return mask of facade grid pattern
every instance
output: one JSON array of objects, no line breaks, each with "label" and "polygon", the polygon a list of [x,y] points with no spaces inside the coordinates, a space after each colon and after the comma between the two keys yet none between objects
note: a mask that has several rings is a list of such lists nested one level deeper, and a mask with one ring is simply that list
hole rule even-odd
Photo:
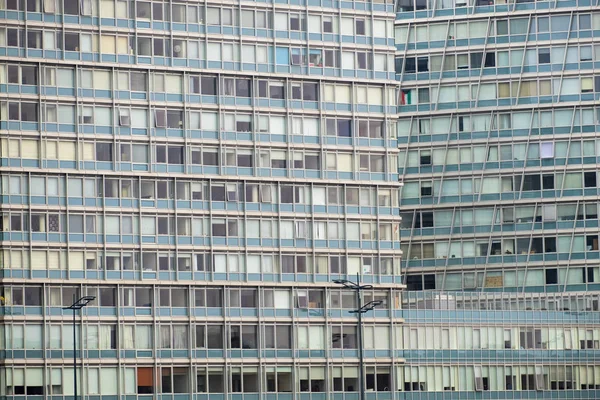
[{"label": "facade grid pattern", "polygon": [[396,71],[400,84],[398,104],[399,173],[403,184],[400,197],[402,266],[407,287],[402,304],[405,321],[401,329],[404,377],[403,396],[418,398],[597,398],[600,381],[597,353],[600,278],[598,236],[598,178],[600,111],[597,106],[600,94],[600,77],[595,73],[600,64],[600,15],[597,1],[399,0],[396,5]]},{"label": "facade grid pattern", "polygon": [[[384,2],[314,0],[268,1],[5,0],[0,3],[0,397],[10,399],[73,399],[73,356],[78,360],[79,392],[84,398],[207,399],[358,399],[359,356],[355,298],[332,282],[357,276],[374,288],[363,293],[364,300],[382,303],[364,318],[365,387],[369,397],[392,398],[403,372],[403,358],[396,349],[403,319],[401,307],[400,229],[397,121],[398,114],[394,32],[395,4]],[[73,354],[71,313],[62,309],[81,296],[95,296],[77,319],[77,353]]]}]

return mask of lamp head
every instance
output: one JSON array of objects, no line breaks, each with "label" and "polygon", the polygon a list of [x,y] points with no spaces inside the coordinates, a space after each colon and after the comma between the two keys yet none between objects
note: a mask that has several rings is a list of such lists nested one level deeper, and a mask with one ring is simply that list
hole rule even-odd
[{"label": "lamp head", "polygon": [[96,297],[94,296],[83,296],[70,306],[68,307],[64,307],[63,309],[79,310],[86,306],[92,301],[96,299]]}]

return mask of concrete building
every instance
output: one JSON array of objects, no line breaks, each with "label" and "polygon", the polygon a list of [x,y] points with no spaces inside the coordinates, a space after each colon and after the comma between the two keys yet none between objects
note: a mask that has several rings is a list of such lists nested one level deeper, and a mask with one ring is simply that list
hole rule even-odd
[{"label": "concrete building", "polygon": [[[594,73],[600,65],[600,16],[598,0],[556,1],[493,1],[399,0],[396,25],[397,71],[400,82],[398,131],[400,147],[399,167],[403,185],[401,198],[403,266],[408,291],[402,305],[406,319],[402,346],[406,363],[404,382],[398,390],[415,391],[414,398],[540,398],[569,399],[598,398],[600,385],[598,296],[600,292],[598,229],[598,172],[600,113],[600,78]],[[456,391],[456,394],[426,392]]]},{"label": "concrete building", "polygon": [[288,1],[5,0],[0,3],[0,107],[1,243],[0,396],[9,399],[74,398],[72,313],[61,309],[83,295],[96,297],[76,318],[79,395],[92,399],[301,399],[358,398],[358,350],[354,295],[331,282],[335,279],[360,277],[375,289],[364,291],[364,301],[381,300],[383,304],[364,318],[365,385],[369,398],[391,398],[403,373],[401,353],[396,343],[402,328],[399,222],[399,189],[394,24],[395,4],[379,1],[292,0]]}]

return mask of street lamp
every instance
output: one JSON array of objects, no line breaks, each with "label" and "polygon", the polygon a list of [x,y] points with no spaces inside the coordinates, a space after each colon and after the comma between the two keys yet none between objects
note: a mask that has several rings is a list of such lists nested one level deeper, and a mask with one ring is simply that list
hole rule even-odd
[{"label": "street lamp", "polygon": [[91,301],[95,300],[95,296],[86,296],[82,297],[71,305],[67,307],[63,307],[63,310],[73,310],[73,353],[74,383],[74,400],[77,400],[78,393],[77,392],[77,361],[76,348],[77,350],[76,341],[76,311],[80,310],[84,307],[88,305]]},{"label": "street lamp", "polygon": [[362,305],[362,291],[372,289],[373,285],[360,285],[360,275],[357,274],[356,282],[345,280],[335,280],[332,282],[344,286],[345,289],[355,290],[357,309],[349,312],[357,314],[358,320],[358,326],[357,333],[358,337],[359,359],[359,384],[360,400],[365,400],[364,377],[364,361],[362,328],[363,330],[362,314],[372,310],[384,302],[381,300],[374,300]]}]

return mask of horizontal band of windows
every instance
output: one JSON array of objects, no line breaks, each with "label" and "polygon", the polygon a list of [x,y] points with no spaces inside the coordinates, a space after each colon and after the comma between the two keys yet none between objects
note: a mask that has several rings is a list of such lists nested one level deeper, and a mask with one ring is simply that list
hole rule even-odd
[{"label": "horizontal band of windows", "polygon": [[494,207],[460,208],[433,210],[421,210],[400,213],[402,218],[401,227],[405,229],[410,228],[449,227],[455,226],[460,227],[469,227],[487,225],[512,225],[516,223],[549,222],[557,221],[562,222],[573,221],[569,223],[572,227],[574,220],[578,222],[579,227],[583,227],[583,221],[592,222],[598,219],[598,203],[593,201],[583,201],[575,203],[564,202],[548,204],[542,203],[522,205],[498,205]]},{"label": "horizontal band of windows", "polygon": [[[315,138],[308,143],[315,144],[324,140],[319,136],[347,138],[395,139],[397,130],[395,121],[376,117],[326,116],[322,118],[311,115],[297,115],[290,117],[274,113],[266,114],[235,113],[226,111],[219,113],[209,110],[188,111],[175,107],[161,107],[143,108],[124,106],[119,107],[91,106],[83,106],[78,109],[73,105],[50,103],[18,102],[0,102],[0,120],[4,130],[8,127],[7,123],[30,122],[43,122],[45,131],[51,132],[59,130],[73,132],[77,129],[82,132],[103,134],[116,132],[118,128],[134,130],[138,135],[138,141],[151,132],[158,136],[163,136],[166,129],[179,131],[181,135],[168,135],[174,137],[192,136],[190,131],[201,131],[215,135],[220,132],[235,133],[252,133],[256,135],[278,135],[282,136],[295,135]],[[43,117],[38,116],[41,107]],[[138,134],[144,131],[146,135]]]},{"label": "horizontal band of windows", "polygon": [[[530,266],[526,270],[499,270],[491,269],[485,272],[448,272],[434,275],[429,273],[419,274],[413,273],[408,275],[406,282],[408,291],[435,290],[472,290],[476,289],[491,290],[518,288],[523,290],[539,289],[553,290],[558,287],[565,291],[586,291],[588,286],[591,290],[596,290],[600,281],[600,270],[596,267],[586,267],[572,266],[565,268],[554,267],[540,268]],[[577,309],[584,311],[598,311],[598,299],[582,303]],[[548,309],[569,311],[568,306],[560,306],[555,305]],[[589,323],[596,323],[595,319]]]},{"label": "horizontal band of windows", "polygon": [[[423,150],[410,150],[406,152],[401,151],[399,155],[399,165],[408,168],[421,166],[452,165],[478,163],[484,164],[508,161],[516,161],[527,162],[527,166],[534,162],[544,160],[562,160],[561,165],[582,162],[582,157],[592,157],[595,163],[596,154],[600,155],[600,140],[582,140],[572,139],[570,140],[559,140],[505,144],[497,145],[490,143],[486,146],[479,146],[474,144],[468,147],[459,145],[452,149],[438,148]],[[563,161],[568,158],[568,163]]]},{"label": "horizontal band of windows", "polygon": [[488,83],[476,84],[464,84],[435,87],[424,87],[412,89],[402,89],[400,93],[399,104],[403,106],[432,103],[437,104],[449,103],[462,108],[460,103],[466,103],[477,102],[471,106],[485,106],[488,102],[501,105],[504,100],[530,98],[536,102],[540,99],[548,97],[554,102],[563,102],[579,100],[594,100],[600,91],[600,77],[587,77],[541,79],[529,81]]},{"label": "horizontal band of windows", "polygon": [[[220,151],[215,147],[193,148],[187,150],[186,146],[174,145],[155,145],[148,155],[149,145],[124,145],[119,148],[119,157],[121,162],[148,163],[158,164],[181,165],[187,164],[214,167],[216,173],[218,167],[267,168],[277,169],[354,172],[365,172],[384,173],[387,169],[397,172],[397,157],[374,153],[358,154],[351,153],[308,151],[262,150],[257,153],[253,150],[236,149]],[[79,145],[79,158],[75,149],[76,142],[46,142],[44,159],[59,159],[63,161],[94,161],[110,163],[116,162],[114,144],[109,142],[83,143]],[[8,158],[39,159],[41,154],[36,154],[39,147],[38,140],[9,141],[2,138],[2,149],[6,151]],[[133,160],[132,150],[136,152],[136,161]],[[56,158],[51,154],[57,147]]]},{"label": "horizontal band of windows", "polygon": [[[581,311],[580,317],[587,316],[579,321],[585,324],[590,322],[589,316],[596,320],[594,313],[585,314],[584,311],[597,311],[600,303],[600,296],[591,292],[570,293],[561,291],[544,293],[526,292],[478,292],[475,297],[471,291],[451,291],[447,292],[431,291],[403,291],[402,309],[410,311],[415,320],[427,315],[419,311],[424,310],[449,310],[464,311],[465,315],[461,318],[466,324],[478,318],[477,313],[492,315],[494,311],[536,311],[521,314],[522,316],[531,317],[538,315],[543,318],[547,316],[537,311],[545,311],[549,313],[560,312],[561,319],[549,318],[554,322],[570,325],[568,314],[576,318],[581,318],[567,311]],[[466,279],[473,282],[478,282],[473,272],[465,272]],[[502,272],[491,270],[490,274]],[[493,320],[497,321],[497,314]],[[451,270],[444,273],[453,273]],[[480,271],[483,276],[486,272]],[[411,275],[417,275],[414,271]],[[511,317],[510,321],[515,322]]]},{"label": "horizontal band of windows", "polygon": [[407,260],[416,260],[433,259],[442,260],[469,257],[508,256],[518,255],[523,257],[516,258],[517,262],[534,255],[558,253],[575,253],[589,251],[599,251],[598,234],[592,234],[585,235],[551,235],[528,237],[484,237],[478,240],[466,240],[456,239],[438,243],[414,241],[409,244],[403,243],[401,247]]},{"label": "horizontal band of windows", "polygon": [[[515,36],[516,39],[525,41],[527,35],[555,33],[569,33],[563,38],[576,37],[577,33],[600,29],[600,15],[596,12],[584,12],[572,14],[565,14],[558,10],[554,15],[540,15],[532,14],[527,17],[509,17],[501,14],[492,19],[475,17],[468,21],[451,21],[437,22],[424,21],[420,23],[412,23],[409,34],[409,26],[399,25],[394,28],[396,43],[403,43],[437,42],[448,40],[465,40],[478,38]],[[427,5],[436,2],[438,7],[444,5],[448,8],[459,8],[467,5],[467,2],[460,0],[455,3],[439,0],[416,0],[420,5],[418,14],[427,9]],[[414,0],[402,0],[397,4],[400,20],[410,16],[409,9],[399,10],[412,4]],[[482,5],[494,7],[494,1],[474,0]],[[515,5],[528,7],[522,3],[534,3],[529,1],[525,1]],[[467,9],[463,9],[458,14],[466,14]],[[528,9],[536,8],[536,4],[531,4]],[[483,8],[482,12],[489,13],[489,9]],[[447,16],[447,14],[437,12],[441,16]],[[470,14],[478,9],[468,10]],[[495,4],[501,7],[507,5]],[[591,6],[590,1],[586,6]],[[548,10],[544,3],[544,9]],[[585,0],[579,2],[585,3]]]},{"label": "horizontal band of windows", "polygon": [[525,167],[535,169],[542,167],[550,167],[552,166],[563,167],[567,164],[571,170],[577,168],[586,168],[586,165],[596,164],[597,160],[595,156],[582,158],[558,158],[554,160],[549,160],[541,161],[537,160],[523,161],[511,161],[476,163],[453,164],[437,165],[433,166],[427,165],[416,167],[399,168],[399,174],[404,174],[404,179],[413,178],[415,174],[423,175],[427,175],[432,173],[437,175],[444,172],[450,176],[456,176],[452,173],[462,173],[471,174],[475,171],[498,170],[502,171],[513,172],[521,170]]},{"label": "horizontal band of windows", "polygon": [[161,199],[231,201],[262,202],[287,204],[344,205],[392,207],[397,204],[398,187],[392,188],[382,186],[326,185],[273,183],[265,182],[240,182],[230,181],[226,182],[210,181],[204,180],[182,181],[165,178],[161,179],[153,179],[97,177],[71,177],[66,180],[64,176],[54,176],[32,175],[29,183],[26,176],[3,174],[2,179],[2,193],[8,195],[55,196],[60,196],[94,198],[103,196],[109,198],[130,198],[139,185],[140,198],[150,200]]},{"label": "horizontal band of windows", "polygon": [[[370,51],[346,51],[319,49],[310,49],[303,47],[265,47],[255,53],[254,45],[243,54],[233,44],[209,43],[205,50],[203,45],[199,48],[201,42],[174,41],[173,45],[164,38],[140,38],[137,45],[138,53],[131,47],[115,53],[106,53],[97,49],[90,42],[90,47],[79,43],[79,34],[70,34],[75,36],[71,42],[65,41],[64,52],[61,45],[55,49],[43,49],[41,44],[37,47],[27,49],[28,58],[58,59],[90,61],[94,59],[105,62],[116,62],[131,64],[154,64],[159,65],[172,64],[179,67],[206,68],[219,68],[228,70],[290,73],[312,75],[327,75],[373,79],[395,80],[393,53],[378,52],[374,54]],[[20,56],[25,49],[18,39],[7,38],[8,46],[3,41],[3,36],[0,30],[0,47],[7,47],[8,56]],[[269,52],[274,53],[275,57],[265,58]]]},{"label": "horizontal band of windows", "polygon": [[597,171],[583,172],[573,172],[559,173],[551,172],[539,174],[527,174],[511,176],[486,176],[475,178],[470,176],[457,179],[442,179],[425,180],[418,182],[407,182],[403,184],[401,199],[462,195],[487,195],[511,192],[520,192],[550,190],[554,190],[566,192],[570,190],[597,188]]},{"label": "horizontal band of windows", "polygon": [[[295,367],[291,365],[282,365],[263,367],[256,365],[226,368],[220,365],[185,367],[169,366],[155,367],[119,367],[106,365],[99,368],[95,366],[86,368],[81,379],[82,385],[90,395],[147,395],[155,393],[171,394],[192,393],[215,393],[221,396],[225,393],[242,393],[259,396],[260,393],[285,393],[284,396],[290,396],[294,392],[325,392],[329,391],[358,393],[358,366],[349,365],[328,367],[318,364],[309,366]],[[0,388],[1,393],[9,395],[51,395],[72,394],[72,368],[13,367],[0,369],[0,373],[11,378]],[[365,388],[370,392],[390,392],[393,387],[392,371],[399,367],[380,364],[365,365]],[[44,387],[44,374],[51,384]]]},{"label": "horizontal band of windows", "polygon": [[106,69],[77,69],[65,67],[45,66],[41,68],[42,76],[41,83],[38,79],[38,67],[26,64],[0,64],[0,82],[28,86],[37,86],[39,81],[46,90],[56,87],[61,89],[61,95],[68,95],[65,89],[76,89],[75,80],[76,74],[80,89],[93,89],[95,94],[110,98],[111,91],[118,91],[115,96],[125,91],[136,92],[131,94],[135,99],[145,99],[147,93],[162,101],[183,101],[183,97],[173,95],[200,94],[204,96],[233,96],[241,98],[259,98],[275,100],[294,100],[334,102],[383,105],[383,97],[390,106],[395,106],[395,83],[390,83],[392,87],[385,89],[381,83],[371,83],[367,81],[354,85],[343,83],[325,82],[321,83],[310,80],[292,80],[256,77],[254,79],[246,77],[220,76],[213,74],[192,74],[115,70],[114,73]]},{"label": "horizontal band of windows", "polygon": [[30,252],[17,249],[2,251],[3,259],[6,268],[13,269],[89,271],[105,270],[110,271],[134,271],[199,272],[222,274],[262,274],[269,274],[274,277],[282,274],[311,274],[354,275],[360,271],[367,275],[388,275],[399,274],[400,259],[398,254],[373,254],[363,255],[351,253],[345,256],[337,255],[320,255],[265,253],[261,255],[250,252],[249,254],[209,252],[200,253],[182,250],[176,253],[165,250],[158,253],[154,251],[131,251],[121,252],[111,249],[104,252],[91,249],[86,250],[73,248],[68,254],[64,251],[37,249]]},{"label": "horizontal band of windows", "polygon": [[[103,307],[161,307],[170,307],[181,308],[192,307],[225,308],[229,312],[234,312],[237,308],[252,309],[262,308],[267,309],[309,309],[351,309],[357,307],[355,296],[350,292],[336,288],[324,289],[311,287],[310,289],[302,288],[297,289],[281,288],[234,287],[223,289],[222,286],[200,287],[186,285],[173,287],[163,286],[139,285],[119,288],[109,285],[99,287],[90,285],[81,288],[77,286],[53,286],[45,288],[33,285],[15,285],[3,287],[3,306],[40,306],[45,305],[53,307],[71,306],[73,297],[79,298],[82,294],[97,297],[96,301],[90,304],[90,308]],[[387,309],[392,304],[399,304],[399,290],[393,293],[394,302],[388,302],[389,289],[383,290],[364,290],[364,297],[369,300],[382,300],[381,309]],[[43,300],[45,292],[48,300]]]},{"label": "horizontal band of windows", "polygon": [[[426,72],[437,73],[442,72],[442,75],[432,76],[428,79],[445,78],[458,75],[447,73],[459,71],[471,71],[471,76],[487,75],[488,68],[497,68],[495,73],[499,75],[513,72],[516,68],[520,72],[549,72],[555,70],[568,72],[570,69],[574,72],[583,69],[594,69],[593,61],[600,61],[600,46],[586,45],[588,46],[568,45],[565,52],[565,47],[543,47],[532,50],[517,49],[509,51],[493,51],[435,55],[423,55],[415,57],[396,58],[396,74],[403,74],[403,79],[418,79],[427,78]],[[470,76],[459,72],[458,76]],[[576,70],[570,67],[576,67]]]},{"label": "horizontal band of windows", "polygon": [[[91,366],[84,371],[82,382],[91,395],[100,395],[170,393],[233,393],[258,394],[264,392],[286,393],[299,392],[357,392],[359,367],[335,365],[329,367],[316,365],[298,367],[283,365],[273,367],[243,366],[152,367],[138,366],[119,367],[107,365],[100,367]],[[365,387],[368,392],[413,391],[421,392],[466,391],[471,392],[494,391],[511,391],[589,390],[598,388],[600,370],[592,365],[578,364],[571,365],[546,365],[536,364],[512,366],[476,364],[472,366],[442,365],[399,366],[391,365],[366,365],[365,370]],[[1,373],[11,377],[2,391],[8,395],[19,395],[70,394],[72,369],[56,367],[15,367],[2,368]],[[43,386],[45,374],[52,384]],[[268,383],[261,392],[261,383],[265,379]],[[125,382],[119,387],[119,381]]]},{"label": "horizontal band of windows", "polygon": [[[96,323],[90,316],[86,325],[87,349],[111,349],[140,350],[173,349],[185,350],[197,348],[222,349],[245,349],[302,349],[298,343],[292,343],[291,337],[296,337],[306,329],[306,325],[283,323],[262,325],[251,321],[247,323],[211,321],[207,323],[196,322],[192,324],[162,322],[154,325],[144,321],[136,324],[126,323],[115,324],[111,319]],[[600,350],[600,329],[586,326],[574,327],[532,327],[528,326],[506,327],[489,325],[449,327],[435,326],[420,327],[414,324],[393,327],[380,323],[376,325],[368,324],[365,328],[368,338],[366,348],[382,350],[396,347],[414,350],[474,350],[478,349],[497,350],[523,350],[527,349],[550,350]],[[49,324],[45,340],[41,330],[43,325],[30,322],[23,324],[16,321],[5,329],[8,339],[5,343],[7,350],[29,349],[70,350],[72,346],[70,323],[56,323]],[[327,342],[327,349],[357,349],[357,334],[355,326],[338,324],[327,326],[313,324],[317,342]],[[98,336],[115,339],[98,342]],[[393,334],[396,343],[389,343]],[[158,345],[154,345],[153,337],[158,339]],[[118,341],[116,330],[122,333]],[[373,336],[382,339],[374,343]]]},{"label": "horizontal band of windows", "polygon": [[315,222],[308,220],[247,219],[231,217],[224,218],[208,217],[165,217],[128,215],[103,216],[92,213],[80,214],[59,212],[50,214],[39,213],[3,212],[2,217],[2,231],[7,232],[55,233],[113,235],[142,235],[142,241],[145,236],[167,235],[199,238],[236,237],[242,239],[247,238],[282,240],[335,240],[348,241],[370,240],[399,241],[398,222],[355,222],[340,220],[330,220]]},{"label": "horizontal band of windows", "polygon": [[[219,26],[238,26],[244,28],[258,28],[299,31],[307,31],[307,18],[305,14],[292,11],[288,13],[282,3],[277,3],[277,12],[258,8],[245,7],[241,11],[234,7],[221,7],[218,3],[204,5],[182,2],[171,5],[167,2],[153,1],[127,2],[127,4],[120,4],[110,0],[101,2],[100,7],[88,0],[79,1],[73,0],[60,1],[52,0],[31,0],[25,3],[15,0],[8,0],[2,5],[2,10],[11,11],[26,11],[32,13],[43,13],[49,15],[60,15],[74,17],[100,17],[104,19],[132,19],[140,21],[170,22],[182,24],[203,24]],[[337,12],[308,12],[308,31],[312,33],[336,33],[340,31],[349,35],[364,35],[373,25],[373,32],[382,33],[391,32],[391,28],[386,28],[385,22],[393,23],[393,17],[378,19],[373,23],[366,17],[370,15],[370,8],[355,7],[362,12],[355,17],[347,12],[347,8],[334,8],[331,3],[327,8],[333,8],[343,13],[340,18]],[[378,0],[374,3],[385,4],[385,1]],[[320,6],[312,3],[311,8]],[[382,7],[378,11],[386,10]]]}]

